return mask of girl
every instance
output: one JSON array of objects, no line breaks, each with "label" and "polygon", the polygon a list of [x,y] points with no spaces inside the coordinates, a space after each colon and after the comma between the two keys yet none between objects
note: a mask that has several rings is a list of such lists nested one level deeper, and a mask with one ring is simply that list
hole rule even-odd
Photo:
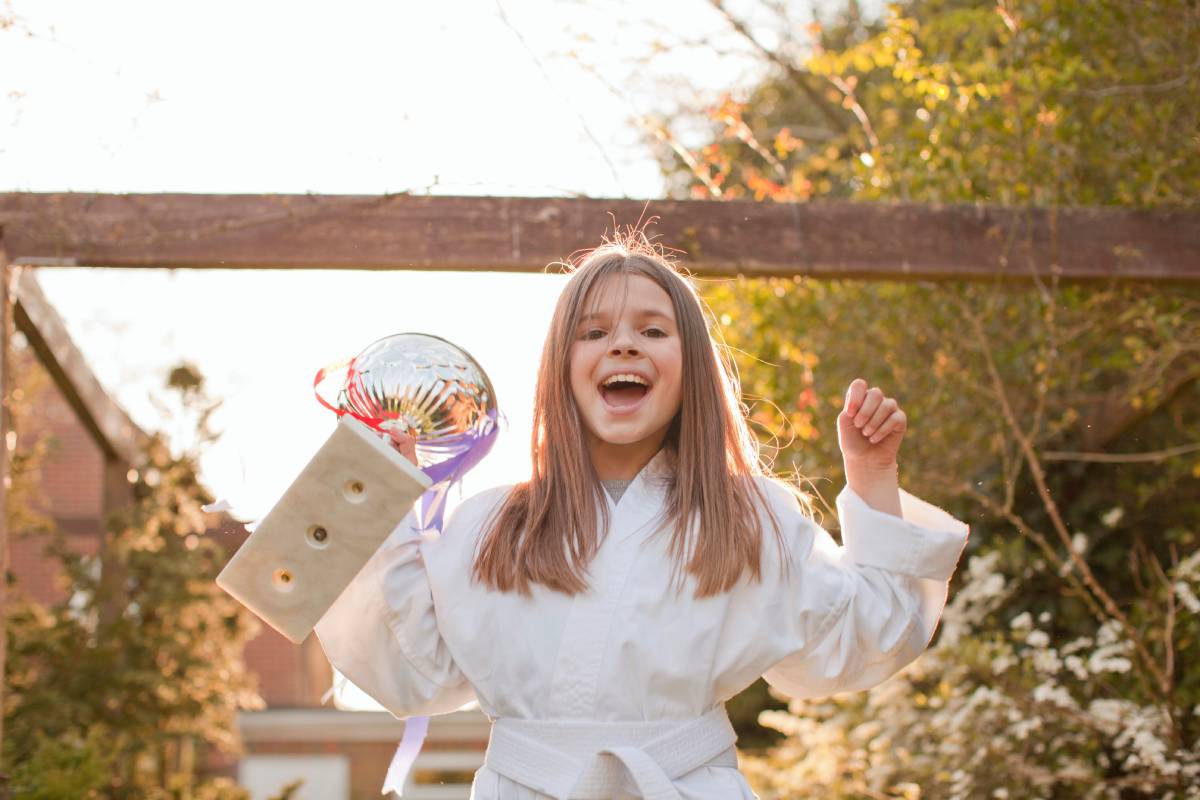
[{"label": "girl", "polygon": [[493,723],[486,759],[472,783],[474,800],[563,798],[754,799],[737,766],[734,734],[723,704],[759,677],[797,699],[867,689],[895,673],[924,651],[940,619],[951,578],[968,536],[968,525],[897,487],[896,455],[907,421],[895,402],[859,378],[851,383],[837,423],[848,483],[836,499],[843,546],[803,511],[796,492],[766,475],[744,415],[735,374],[709,334],[708,321],[692,285],[642,239],[605,244],[581,260],[559,298],[543,351],[536,389],[531,480],[486,491],[459,504],[439,538],[420,537],[401,524],[316,627],[330,663],[397,717],[450,713],[475,698]]}]

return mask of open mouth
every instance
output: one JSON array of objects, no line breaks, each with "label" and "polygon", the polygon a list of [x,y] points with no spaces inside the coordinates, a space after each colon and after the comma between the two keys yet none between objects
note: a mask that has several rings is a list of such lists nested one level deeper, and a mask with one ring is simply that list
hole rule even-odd
[{"label": "open mouth", "polygon": [[651,390],[651,384],[642,377],[630,374],[617,374],[610,377],[600,384],[599,391],[606,405],[615,410],[631,410],[638,406]]}]

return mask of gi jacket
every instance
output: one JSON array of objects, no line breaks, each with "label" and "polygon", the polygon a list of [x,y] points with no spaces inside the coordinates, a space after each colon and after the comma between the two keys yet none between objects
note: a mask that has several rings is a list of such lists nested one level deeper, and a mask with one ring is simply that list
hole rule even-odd
[{"label": "gi jacket", "polygon": [[[780,552],[763,513],[762,580],[754,583],[746,576],[729,592],[696,601],[692,576],[678,597],[670,585],[669,529],[653,536],[664,502],[669,456],[661,450],[641,471],[616,504],[609,498],[611,522],[588,572],[589,591],[570,597],[535,584],[531,599],[470,584],[471,567],[484,522],[512,487],[484,491],[459,505],[438,538],[413,534],[406,523],[398,527],[315,628],[330,663],[397,717],[448,713],[475,699],[490,719],[570,721],[620,728],[613,723],[690,721],[709,713],[760,677],[789,696],[807,698],[869,688],[897,672],[926,649],[943,611],[951,578],[968,537],[968,525],[901,489],[902,518],[873,509],[847,486],[836,498],[843,545],[803,513],[796,499],[772,479],[758,478],[782,529],[790,570],[780,575]],[[686,798],[754,798],[731,752],[668,782]],[[481,800],[525,800],[551,796],[484,765],[476,775],[472,797]]]}]

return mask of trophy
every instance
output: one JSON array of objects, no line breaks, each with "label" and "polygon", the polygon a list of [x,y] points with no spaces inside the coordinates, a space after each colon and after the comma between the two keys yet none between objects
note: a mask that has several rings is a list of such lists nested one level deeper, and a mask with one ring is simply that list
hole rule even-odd
[{"label": "trophy", "polygon": [[[334,407],[317,393],[318,400],[339,415],[335,430],[216,578],[218,585],[295,644],[303,642],[319,620],[419,499],[423,502],[419,517],[421,529],[440,529],[447,489],[489,452],[497,431],[496,395],[486,374],[470,355],[445,339],[425,334],[405,333],[379,339],[351,360],[320,370],[314,382],[314,392],[330,370],[346,366],[348,371]],[[418,465],[414,465],[388,441],[393,429],[414,437]]]}]

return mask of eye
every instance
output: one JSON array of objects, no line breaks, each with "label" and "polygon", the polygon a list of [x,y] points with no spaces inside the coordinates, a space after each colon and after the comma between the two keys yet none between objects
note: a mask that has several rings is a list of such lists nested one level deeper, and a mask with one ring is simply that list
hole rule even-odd
[{"label": "eye", "polygon": [[591,329],[582,334],[581,338],[585,340],[594,340],[602,337],[605,335],[603,330],[598,329]]},{"label": "eye", "polygon": [[668,336],[666,332],[658,328],[651,328],[643,332],[647,335],[656,338],[660,338]]}]

